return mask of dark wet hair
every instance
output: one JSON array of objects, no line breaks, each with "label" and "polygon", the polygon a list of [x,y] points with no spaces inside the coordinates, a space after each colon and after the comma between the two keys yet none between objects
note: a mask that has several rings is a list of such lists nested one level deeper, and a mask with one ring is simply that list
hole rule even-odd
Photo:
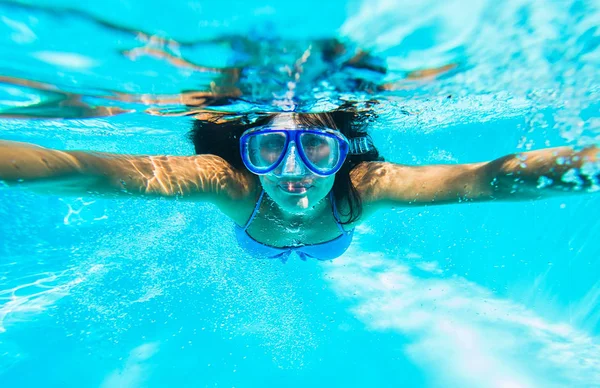
[{"label": "dark wet hair", "polygon": [[[238,115],[216,114],[206,119],[194,119],[193,127],[189,134],[189,138],[193,143],[196,154],[212,154],[220,157],[229,162],[234,168],[245,169],[239,150],[239,139],[246,130],[270,123],[277,114],[266,114]],[[293,113],[300,124],[318,127],[327,127],[338,130],[349,139],[357,137],[369,137],[365,127],[376,117],[370,110],[360,112],[352,107],[344,106],[334,111],[323,113]],[[338,204],[346,201],[348,205],[348,213],[343,215],[349,218],[345,225],[359,219],[362,213],[362,201],[358,192],[350,178],[350,173],[355,166],[367,161],[384,161],[376,149],[375,149],[367,153],[358,155],[348,155],[345,162],[336,174],[333,189],[334,198]]]}]

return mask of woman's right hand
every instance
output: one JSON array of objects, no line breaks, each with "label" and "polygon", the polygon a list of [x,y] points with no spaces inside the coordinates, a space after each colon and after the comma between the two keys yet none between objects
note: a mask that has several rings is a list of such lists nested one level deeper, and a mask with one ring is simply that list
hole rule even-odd
[{"label": "woman's right hand", "polygon": [[227,162],[218,156],[210,155],[178,156],[159,156],[125,155],[77,151],[60,151],[37,146],[32,144],[0,140],[0,182],[11,187],[22,187],[36,191],[51,194],[98,195],[131,195],[178,198],[226,204],[248,196],[255,188],[255,182],[249,174],[235,169]]}]

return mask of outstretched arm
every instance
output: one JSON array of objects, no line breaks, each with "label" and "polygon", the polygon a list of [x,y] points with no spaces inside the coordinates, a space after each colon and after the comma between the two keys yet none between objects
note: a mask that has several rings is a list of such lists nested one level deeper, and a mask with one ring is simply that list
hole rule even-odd
[{"label": "outstretched arm", "polygon": [[200,155],[181,157],[120,155],[92,152],[53,150],[26,143],[0,141],[0,181],[8,186],[23,187],[44,193],[84,195],[88,194],[156,196],[187,199],[220,203],[234,201],[246,195],[252,189],[253,183],[247,175],[235,169],[222,158],[212,155]]},{"label": "outstretched arm", "polygon": [[508,155],[490,162],[456,165],[409,166],[375,162],[363,163],[353,170],[352,177],[367,207],[374,208],[389,206],[442,204],[475,201],[500,200],[516,200],[537,199],[553,195],[592,191],[600,188],[600,149],[595,147],[587,148],[578,152],[569,147],[560,147]]}]

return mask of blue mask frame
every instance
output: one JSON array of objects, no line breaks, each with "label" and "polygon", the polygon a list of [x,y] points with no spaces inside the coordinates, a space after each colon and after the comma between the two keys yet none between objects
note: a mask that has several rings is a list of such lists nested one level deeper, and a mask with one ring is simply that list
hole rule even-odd
[{"label": "blue mask frame", "polygon": [[[325,177],[335,174],[341,167],[345,161],[348,154],[349,146],[349,142],[346,137],[339,132],[328,128],[319,129],[299,127],[292,129],[283,129],[275,127],[264,126],[251,129],[243,133],[240,139],[240,151],[243,162],[247,169],[253,173],[259,175],[268,174],[277,168],[281,163],[289,151],[290,143],[294,142],[298,154],[306,167],[313,173],[318,176]],[[261,135],[265,133],[284,133],[286,140],[285,145],[278,159],[270,166],[263,168],[258,167],[252,164],[248,157],[248,141],[251,136]],[[324,168],[320,168],[312,163],[306,155],[300,141],[300,134],[307,133],[333,138],[338,142],[339,148],[339,159],[335,165]]]}]

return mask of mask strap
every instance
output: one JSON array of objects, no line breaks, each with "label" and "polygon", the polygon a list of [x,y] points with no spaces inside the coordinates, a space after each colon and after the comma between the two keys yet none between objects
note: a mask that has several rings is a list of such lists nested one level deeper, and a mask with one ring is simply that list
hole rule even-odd
[{"label": "mask strap", "polygon": [[355,155],[364,154],[376,149],[369,137],[356,137],[349,139],[349,154]]}]

